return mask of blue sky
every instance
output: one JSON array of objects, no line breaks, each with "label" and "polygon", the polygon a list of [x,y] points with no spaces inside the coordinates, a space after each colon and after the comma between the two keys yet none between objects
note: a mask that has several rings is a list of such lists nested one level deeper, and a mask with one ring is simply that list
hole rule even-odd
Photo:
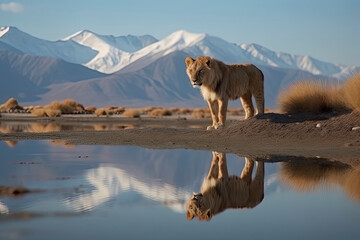
[{"label": "blue sky", "polygon": [[309,55],[324,61],[360,66],[360,1],[356,0],[245,0],[183,0],[179,1],[161,0],[60,0],[16,0],[10,1],[0,0],[0,26],[15,26],[24,31],[38,37],[50,40],[57,40],[63,38],[80,30],[87,29],[100,34],[111,34],[116,36],[130,34],[137,35],[150,34],[159,39],[163,38],[175,31],[183,29],[191,32],[202,33],[207,33],[235,43],[258,43],[272,50],[304,55]]}]

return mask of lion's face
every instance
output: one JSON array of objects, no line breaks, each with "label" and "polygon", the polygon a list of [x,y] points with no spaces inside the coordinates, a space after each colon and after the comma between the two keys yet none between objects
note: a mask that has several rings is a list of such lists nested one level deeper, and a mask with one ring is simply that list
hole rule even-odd
[{"label": "lion's face", "polygon": [[191,83],[193,87],[199,87],[203,85],[205,83],[210,80],[211,69],[210,66],[210,60],[212,60],[208,57],[199,57],[195,60],[190,57],[187,57],[185,61],[187,67],[186,71]]},{"label": "lion's face", "polygon": [[196,193],[198,194],[193,194],[190,198],[187,204],[187,210],[186,217],[188,220],[192,220],[195,216],[198,220],[204,220],[209,221],[212,217],[212,213],[209,207],[208,206],[206,199],[201,193]]}]

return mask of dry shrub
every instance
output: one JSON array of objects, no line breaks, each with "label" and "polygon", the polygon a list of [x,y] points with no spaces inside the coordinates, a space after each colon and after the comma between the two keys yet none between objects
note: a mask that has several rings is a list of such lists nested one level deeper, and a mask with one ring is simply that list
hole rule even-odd
[{"label": "dry shrub", "polygon": [[230,116],[239,116],[244,114],[244,110],[242,109],[228,109],[227,112]]},{"label": "dry shrub", "polygon": [[299,81],[290,86],[289,88],[284,90],[279,94],[278,101],[281,111],[288,113],[311,113],[315,114],[323,112],[327,112],[337,110],[343,110],[345,107],[340,97],[339,92],[339,86],[332,84],[326,84],[322,82],[308,81]]},{"label": "dry shrub", "polygon": [[342,95],[344,99],[343,100],[346,106],[350,109],[360,111],[360,73],[359,73],[351,77],[346,81],[342,87],[341,91],[341,95]]},{"label": "dry shrub", "polygon": [[57,117],[61,116],[61,112],[60,110],[50,109],[46,107],[36,107],[38,108],[34,108],[31,113],[32,113],[32,115],[39,117]]},{"label": "dry shrub", "polygon": [[12,98],[11,98],[7,100],[4,104],[0,105],[0,110],[8,111],[13,110],[17,110],[15,109],[21,110],[24,108],[20,106],[19,107],[18,101],[16,99]]},{"label": "dry shrub", "polygon": [[115,107],[113,110],[114,114],[121,114],[125,111],[125,107]]},{"label": "dry shrub", "polygon": [[89,113],[94,114],[97,109],[97,108],[93,106],[89,106],[85,108],[85,112]]},{"label": "dry shrub", "polygon": [[70,114],[75,113],[84,112],[85,109],[84,109],[83,105],[78,103],[71,99],[66,99],[60,102],[54,101],[45,107],[46,108],[54,110],[58,110],[63,114]]},{"label": "dry shrub", "polygon": [[134,109],[125,109],[125,110],[122,115],[125,117],[130,118],[139,118],[140,116],[140,112],[138,110]]},{"label": "dry shrub", "polygon": [[105,116],[111,115],[109,109],[105,107],[103,108],[99,108],[95,110],[95,114],[98,116],[107,115]]},{"label": "dry shrub", "polygon": [[139,111],[143,114],[146,115],[153,111],[154,110],[158,108],[156,107],[143,107],[145,108],[141,108],[137,110]]},{"label": "dry shrub", "polygon": [[125,110],[125,108],[123,107],[119,107],[109,106],[111,107],[106,107],[97,109],[95,110],[95,114],[98,116],[105,115],[107,116],[117,114],[122,114]]},{"label": "dry shrub", "polygon": [[206,108],[199,108],[197,109],[193,109],[192,114],[193,117],[198,118],[209,118],[211,117],[210,110]]},{"label": "dry shrub", "polygon": [[178,109],[177,113],[180,114],[184,114],[182,115],[189,114],[193,111],[191,109],[187,108],[181,108],[179,109]]},{"label": "dry shrub", "polygon": [[169,110],[164,108],[158,108],[154,109],[150,112],[148,114],[149,116],[154,117],[169,116],[173,115],[171,114],[173,113]]}]

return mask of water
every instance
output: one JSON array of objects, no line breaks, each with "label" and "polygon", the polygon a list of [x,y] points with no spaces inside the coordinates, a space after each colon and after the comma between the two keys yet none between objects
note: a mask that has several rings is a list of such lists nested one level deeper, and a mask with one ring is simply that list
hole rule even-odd
[{"label": "water", "polygon": [[[194,192],[199,192],[211,166],[213,153],[208,151],[180,150],[151,150],[138,147],[118,146],[73,146],[65,145],[61,142],[39,141],[21,141],[11,148],[4,142],[0,142],[0,186],[21,185],[34,192],[15,197],[5,194],[0,195],[0,239],[192,239],[226,239],[230,238],[265,239],[357,239],[360,233],[360,172],[359,167],[321,159],[289,159],[285,162],[265,163],[265,175],[257,175],[260,186],[252,196],[257,199],[251,203],[243,201],[243,208],[229,208],[219,213],[214,212],[209,221],[187,220],[187,211],[186,204]],[[245,158],[232,154],[214,153],[222,159],[225,155],[228,174],[240,176],[245,166]],[[262,164],[258,162],[253,166],[252,179],[256,177],[256,169]],[[235,199],[247,194],[236,192]],[[217,168],[213,168],[213,173],[219,172]],[[226,170],[222,164],[222,174]],[[262,179],[264,197],[262,197]]]}]

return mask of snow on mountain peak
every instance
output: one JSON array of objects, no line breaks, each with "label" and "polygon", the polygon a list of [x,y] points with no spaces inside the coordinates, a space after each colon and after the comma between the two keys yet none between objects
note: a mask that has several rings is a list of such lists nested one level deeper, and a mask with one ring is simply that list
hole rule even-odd
[{"label": "snow on mountain peak", "polygon": [[188,46],[201,40],[205,38],[206,34],[202,33],[201,34],[195,33],[191,33],[184,30],[180,30],[171,34],[163,40],[167,43],[170,44],[175,44],[183,41],[184,45]]},{"label": "snow on mountain peak", "polygon": [[1,27],[0,30],[0,38],[9,31],[10,27]]}]

